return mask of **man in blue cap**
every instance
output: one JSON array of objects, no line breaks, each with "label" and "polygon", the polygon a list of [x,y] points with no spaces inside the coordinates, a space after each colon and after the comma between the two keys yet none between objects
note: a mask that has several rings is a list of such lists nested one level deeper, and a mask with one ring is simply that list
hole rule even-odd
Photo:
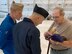
[{"label": "man in blue cap", "polygon": [[22,16],[23,4],[13,2],[10,9],[10,12],[6,17],[1,24],[0,29],[0,49],[2,49],[4,53],[5,54],[14,54],[14,49],[13,42],[12,29],[15,24],[15,20],[17,19],[18,21],[21,17]]},{"label": "man in blue cap", "polygon": [[40,41],[40,31],[35,27],[40,24],[41,24],[44,19],[49,15],[47,11],[46,10],[42,8],[37,6],[38,5],[35,5],[32,15],[29,17],[25,17],[23,21],[15,25],[14,30],[13,28],[13,33],[15,48],[15,54],[41,54]]}]

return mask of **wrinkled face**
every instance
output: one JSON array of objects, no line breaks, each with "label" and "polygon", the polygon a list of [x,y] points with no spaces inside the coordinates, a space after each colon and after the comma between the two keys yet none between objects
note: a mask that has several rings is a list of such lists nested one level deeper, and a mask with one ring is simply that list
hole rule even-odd
[{"label": "wrinkled face", "polygon": [[62,15],[61,14],[59,9],[57,9],[53,10],[53,13],[52,13],[54,21],[58,24],[62,23],[63,22],[64,16]]}]

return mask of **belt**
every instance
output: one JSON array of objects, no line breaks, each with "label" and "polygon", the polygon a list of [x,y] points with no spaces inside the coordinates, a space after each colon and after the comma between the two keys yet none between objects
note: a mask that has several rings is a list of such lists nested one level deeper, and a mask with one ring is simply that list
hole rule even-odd
[{"label": "belt", "polygon": [[65,51],[70,49],[70,48],[59,50],[51,48],[52,50],[57,51]]}]

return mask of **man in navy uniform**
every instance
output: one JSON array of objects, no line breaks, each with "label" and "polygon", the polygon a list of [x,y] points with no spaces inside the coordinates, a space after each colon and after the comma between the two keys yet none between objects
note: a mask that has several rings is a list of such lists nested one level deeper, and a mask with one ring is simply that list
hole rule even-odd
[{"label": "man in navy uniform", "polygon": [[10,9],[10,12],[6,17],[1,24],[0,29],[0,49],[2,49],[4,53],[5,54],[14,54],[14,50],[13,41],[12,33],[12,29],[15,24],[15,20],[17,19],[18,20],[21,18],[22,14],[23,4],[13,2]]},{"label": "man in navy uniform", "polygon": [[35,27],[40,24],[41,24],[44,19],[49,15],[47,11],[46,10],[42,8],[37,6],[36,4],[33,11],[33,12],[31,16],[27,18],[26,16],[23,21],[15,25],[15,26],[13,30],[13,35],[15,47],[15,54],[41,54],[40,41],[40,31]]}]

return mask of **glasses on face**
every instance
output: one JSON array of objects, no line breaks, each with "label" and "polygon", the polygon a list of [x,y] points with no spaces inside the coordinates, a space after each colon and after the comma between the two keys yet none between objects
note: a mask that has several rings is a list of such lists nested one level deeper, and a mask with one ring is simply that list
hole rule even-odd
[{"label": "glasses on face", "polygon": [[53,18],[59,18],[59,16],[53,16]]}]

